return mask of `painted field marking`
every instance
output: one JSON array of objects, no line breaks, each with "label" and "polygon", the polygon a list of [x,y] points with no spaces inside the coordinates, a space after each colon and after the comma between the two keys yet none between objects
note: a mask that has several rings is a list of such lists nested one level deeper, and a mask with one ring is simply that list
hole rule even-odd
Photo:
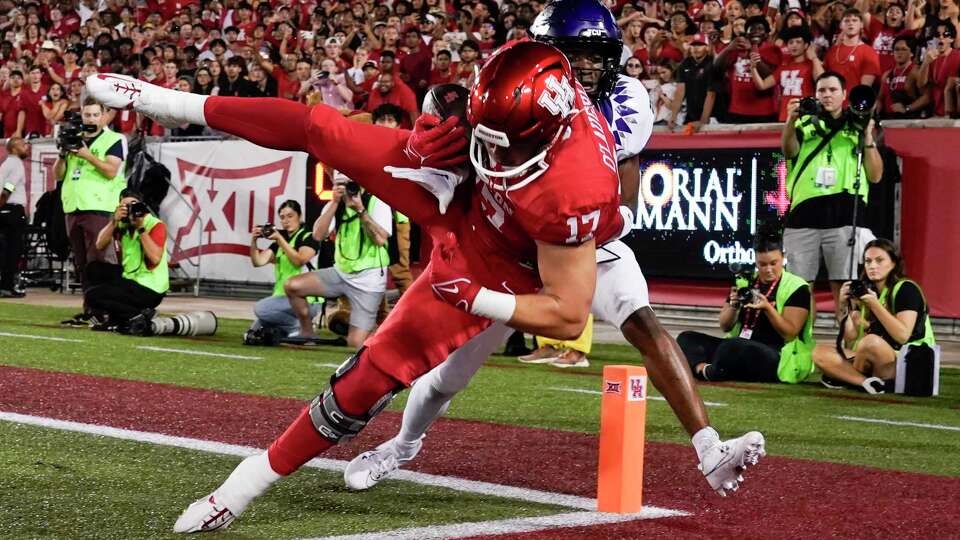
[{"label": "painted field marking", "polygon": [[938,424],[917,423],[917,422],[898,421],[850,416],[834,416],[834,418],[843,420],[882,424],[900,426],[916,427],[930,429],[934,429],[952,431],[960,431],[960,426],[954,426]]},{"label": "painted field marking", "polygon": [[[585,389],[558,387],[549,387],[546,389],[556,391],[587,394],[594,395],[602,395],[601,391]],[[720,407],[724,407],[728,405],[725,403],[704,401],[705,406]],[[660,396],[649,396],[648,394],[647,399],[649,400],[666,401],[664,397]]]},{"label": "painted field marking", "polygon": [[[181,448],[231,456],[247,457],[264,451],[253,447],[147,432],[0,411],[0,421],[4,421],[126,440]],[[596,499],[571,495],[416,472],[400,470],[391,477],[392,479],[445,488],[468,493],[492,496],[584,510],[596,509]],[[688,516],[684,511],[648,506],[638,514],[603,514],[595,512],[578,512],[574,514],[587,519],[591,514],[598,524],[633,520]],[[348,461],[322,458],[314,458],[304,466],[328,471],[343,472]],[[497,524],[515,520],[501,520],[471,524],[478,527],[469,536],[480,534],[494,534],[478,528],[483,524],[490,523],[496,532],[513,532],[512,530],[500,531]],[[362,538],[378,538],[391,537],[389,533],[379,532]],[[417,536],[401,536],[397,538],[427,538],[422,533]],[[429,527],[431,531],[442,527]],[[518,529],[518,533],[529,529]]]},{"label": "painted field marking", "polygon": [[220,353],[215,353],[200,351],[185,349],[177,349],[148,346],[136,346],[137,349],[153,351],[186,354],[191,355],[216,357],[246,360],[263,360],[264,357],[239,355]]},{"label": "painted field marking", "polygon": [[0,332],[0,336],[22,338],[28,339],[45,340],[63,342],[83,343],[86,340],[64,338],[45,336]]},{"label": "painted field marking", "polygon": [[316,367],[333,368],[337,368],[341,367],[342,364],[329,363],[314,363],[313,365]]},{"label": "painted field marking", "polygon": [[668,511],[661,513],[645,507],[642,512],[633,514],[619,514],[592,512],[573,512],[546,516],[485,521],[400,529],[361,534],[316,538],[307,540],[379,540],[383,539],[400,540],[426,540],[473,537],[478,536],[533,532],[564,528],[619,523],[637,520],[675,517],[679,514]]}]

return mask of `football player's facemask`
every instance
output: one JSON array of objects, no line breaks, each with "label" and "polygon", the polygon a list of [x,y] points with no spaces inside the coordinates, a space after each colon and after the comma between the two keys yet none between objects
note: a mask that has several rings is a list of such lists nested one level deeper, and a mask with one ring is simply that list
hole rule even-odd
[{"label": "football player's facemask", "polygon": [[571,121],[577,113],[574,76],[567,58],[556,48],[542,43],[524,41],[509,43],[495,52],[481,70],[471,94],[467,114],[474,133],[470,143],[470,159],[479,177],[493,189],[511,191],[525,186],[543,174],[549,166],[549,150],[568,132]]}]

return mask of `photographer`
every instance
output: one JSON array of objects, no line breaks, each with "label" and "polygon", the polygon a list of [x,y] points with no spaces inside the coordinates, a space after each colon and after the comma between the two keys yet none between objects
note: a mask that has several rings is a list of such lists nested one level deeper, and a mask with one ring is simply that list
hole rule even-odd
[{"label": "photographer", "polygon": [[284,288],[300,324],[300,337],[305,339],[316,338],[306,297],[319,296],[327,298],[346,296],[351,305],[347,342],[350,346],[359,348],[376,325],[377,312],[386,289],[386,268],[391,263],[386,244],[392,233],[392,212],[389,206],[362,190],[359,185],[343,176],[337,175],[332,198],[313,225],[313,237],[319,241],[336,232],[334,266],[290,278]]},{"label": "photographer", "polygon": [[935,340],[929,315],[929,309],[919,285],[905,277],[901,258],[897,249],[890,240],[879,238],[868,243],[864,252],[864,273],[859,281],[844,283],[840,291],[840,299],[851,309],[843,321],[843,356],[839,351],[839,346],[823,344],[817,346],[814,352],[814,362],[824,373],[823,384],[830,388],[839,388],[845,383],[861,387],[871,394],[884,393],[886,380],[895,379],[897,354],[903,346],[935,346]]},{"label": "photographer", "polygon": [[92,328],[96,330],[113,330],[134,335],[150,335],[150,321],[169,288],[168,256],[165,249],[166,225],[152,214],[143,202],[140,194],[130,189],[124,189],[120,194],[120,201],[114,212],[113,217],[100,231],[96,239],[96,249],[105,251],[113,245],[120,259],[120,266],[101,262],[91,263],[87,271],[90,285],[84,292],[84,302],[91,312]]},{"label": "photographer", "polygon": [[[260,344],[272,344],[278,334],[286,337],[296,333],[300,325],[283,288],[291,277],[313,269],[309,261],[317,254],[320,245],[303,225],[301,205],[296,201],[289,199],[280,205],[278,212],[280,227],[274,227],[271,223],[255,227],[251,238],[249,256],[254,268],[274,263],[275,283],[272,296],[259,300],[254,306],[255,320],[244,336],[244,343],[249,345]],[[316,317],[323,305],[323,298],[309,298],[309,318]],[[268,249],[258,249],[257,244],[258,237],[273,241]]]},{"label": "photographer", "polygon": [[[865,226],[866,206],[870,183],[879,183],[883,173],[883,164],[874,139],[874,120],[863,117],[870,111],[861,111],[861,117],[844,109],[843,105],[847,97],[843,76],[829,70],[816,79],[816,99],[792,99],[787,106],[788,117],[782,133],[782,150],[788,161],[787,187],[791,203],[783,238],[784,249],[789,253],[791,270],[809,282],[814,281],[818,272],[821,252],[826,264],[837,309],[841,282],[851,278],[851,250],[848,242],[853,236],[854,211],[856,213],[858,242],[868,241],[874,237]],[[863,164],[858,172],[857,147],[863,148]]]},{"label": "photographer", "polygon": [[23,251],[23,235],[27,222],[25,214],[26,196],[26,175],[24,162],[28,160],[30,155],[30,146],[22,137],[10,137],[6,143],[7,157],[0,166],[0,298],[11,297],[23,297],[24,293],[16,290],[16,275],[19,261]]},{"label": "photographer", "polygon": [[814,345],[812,333],[811,288],[803,278],[784,270],[784,255],[779,238],[760,238],[755,245],[757,270],[749,276],[749,286],[739,288],[734,286],[720,313],[719,326],[726,334],[724,339],[693,331],[682,332],[676,340],[688,359],[694,376],[706,380],[736,380],[756,382],[775,382],[794,383],[801,382],[813,371],[812,352]]},{"label": "photographer", "polygon": [[[61,125],[57,143],[60,154],[54,165],[54,177],[63,181],[61,196],[65,217],[66,231],[70,242],[75,272],[79,275],[84,291],[88,286],[85,269],[90,262],[98,261],[117,264],[116,254],[105,245],[97,247],[98,232],[111,223],[118,195],[126,185],[124,174],[125,146],[123,136],[105,127],[107,121],[103,105],[88,97],[84,102],[79,117],[72,115]],[[86,315],[80,314],[66,324],[86,325]]]}]

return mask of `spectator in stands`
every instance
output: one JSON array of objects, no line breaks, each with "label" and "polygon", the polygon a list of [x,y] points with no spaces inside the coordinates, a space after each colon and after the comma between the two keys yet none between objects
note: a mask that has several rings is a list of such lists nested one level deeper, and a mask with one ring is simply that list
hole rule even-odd
[{"label": "spectator in stands", "polygon": [[920,69],[913,61],[914,40],[910,37],[902,36],[895,39],[893,48],[894,66],[882,75],[879,95],[880,111],[883,118],[901,119],[906,118],[917,118],[921,116],[930,103],[930,94],[929,87],[925,87],[920,84]]},{"label": "spectator in stands", "polygon": [[389,72],[381,72],[367,102],[365,110],[371,112],[384,103],[389,103],[398,106],[407,114],[407,121],[402,124],[406,127],[412,127],[418,114],[418,106],[415,95],[408,86]]},{"label": "spectator in stands", "polygon": [[656,73],[658,85],[656,94],[651,97],[654,109],[655,124],[664,125],[671,129],[679,123],[683,123],[684,115],[682,109],[683,100],[678,91],[678,85],[674,77],[675,73],[674,63],[664,59],[659,65]]},{"label": "spectator in stands", "polygon": [[719,73],[726,73],[730,91],[727,121],[738,124],[771,122],[776,120],[777,108],[772,89],[758,90],[754,84],[750,71],[754,65],[762,78],[768,77],[781,62],[781,52],[775,45],[767,41],[770,28],[766,19],[761,16],[750,17],[746,24],[746,36],[739,36],[716,57],[714,64]]},{"label": "spectator in stands", "polygon": [[29,92],[24,87],[24,79],[21,70],[11,70],[8,81],[9,89],[3,97],[4,101],[0,102],[3,106],[2,114],[4,137],[21,137],[25,135],[26,110],[28,106]]},{"label": "spectator in stands", "polygon": [[45,119],[44,136],[48,136],[52,134],[53,126],[60,122],[68,108],[69,102],[65,93],[64,88],[61,84],[55,82],[50,85],[42,102],[42,106],[41,110]]},{"label": "spectator in stands", "polygon": [[[866,201],[870,183],[879,183],[883,174],[883,163],[874,140],[874,120],[870,120],[865,129],[847,117],[844,111],[846,97],[845,82],[839,73],[827,71],[816,80],[816,98],[822,110],[816,117],[799,113],[799,99],[794,98],[788,104],[788,117],[782,133],[782,149],[788,161],[787,189],[792,202],[786,220],[783,242],[790,259],[791,271],[811,282],[818,274],[821,256],[825,260],[839,320],[839,294],[841,283],[853,277],[851,255],[848,243],[853,237],[853,207],[857,206],[857,243],[872,240],[872,233],[865,227]],[[864,150],[863,167],[859,175],[861,182],[857,186],[858,168],[856,153],[861,137]]]},{"label": "spectator in stands", "polygon": [[429,85],[431,87],[441,84],[453,83],[457,72],[452,64],[452,53],[448,50],[444,49],[437,52],[434,59],[434,67],[431,71]]},{"label": "spectator in stands", "polygon": [[[684,101],[686,109],[686,120],[697,129],[710,122],[716,97],[716,93],[713,68],[713,58],[710,52],[710,40],[703,34],[695,34],[691,40],[690,45],[690,54],[680,65],[678,69],[678,91],[677,98]],[[639,59],[631,58],[626,65],[627,75],[631,75],[631,63],[635,64],[634,70],[643,69]]]},{"label": "spectator in stands", "polygon": [[316,82],[316,86],[319,90],[321,97],[321,102],[329,106],[339,109],[348,111],[353,109],[353,94],[347,85],[345,75],[340,72],[340,67],[338,63],[328,57],[320,65],[321,69]]},{"label": "spectator in stands", "polygon": [[70,46],[64,51],[63,58],[63,64],[54,64],[52,73],[50,75],[53,81],[63,85],[68,85],[70,81],[79,77],[81,67],[77,64],[80,54],[80,49],[76,46]]},{"label": "spectator in stands", "polygon": [[0,298],[23,297],[24,293],[16,288],[16,276],[23,249],[23,234],[27,223],[25,211],[26,202],[26,170],[24,164],[30,157],[30,146],[22,137],[10,137],[6,142],[7,157],[0,166]]},{"label": "spectator in stands", "polygon": [[469,39],[465,39],[461,44],[459,48],[459,61],[457,68],[456,83],[467,88],[472,88],[475,72],[479,68],[481,64],[479,57],[480,49],[476,41]]},{"label": "spectator in stands", "polygon": [[225,96],[248,97],[255,95],[255,90],[246,76],[247,72],[246,62],[241,58],[237,56],[228,58],[226,67],[220,77],[218,84],[218,96]]},{"label": "spectator in stands", "polygon": [[751,72],[752,79],[756,87],[760,90],[765,90],[776,87],[780,105],[779,121],[786,121],[788,115],[787,110],[787,105],[792,99],[810,96],[814,95],[814,80],[824,72],[823,66],[816,54],[815,48],[811,46],[811,36],[808,30],[802,27],[793,27],[783,30],[782,35],[788,52],[784,57],[784,63],[777,67],[773,74],[764,77],[760,76],[758,68],[759,58],[752,59]]},{"label": "spectator in stands", "polygon": [[[314,224],[313,237],[320,241],[336,231],[335,266],[293,277],[286,282],[285,290],[300,324],[299,338],[314,338],[315,334],[306,298],[310,296],[336,297],[345,295],[351,304],[350,323],[347,341],[351,347],[359,348],[376,325],[376,318],[386,287],[386,267],[390,264],[387,243],[392,231],[392,213],[390,207],[378,199],[365,192],[347,178],[337,174],[332,200],[327,204]],[[348,184],[352,188],[348,194]]]},{"label": "spectator in stands", "polygon": [[214,95],[214,91],[215,87],[210,69],[201,67],[197,69],[193,88],[192,92],[197,94],[206,95]]},{"label": "spectator in stands", "polygon": [[881,73],[878,53],[871,47],[860,40],[863,28],[862,14],[858,9],[850,8],[844,12],[840,27],[841,32],[837,43],[826,52],[824,65],[826,69],[840,74],[846,82],[846,93],[859,84],[872,86]]},{"label": "spectator in stands", "polygon": [[960,50],[953,48],[956,40],[956,29],[950,22],[945,22],[936,26],[936,46],[928,48],[920,70],[919,83],[921,87],[929,88],[933,105],[934,114],[941,117],[956,114],[956,110],[947,110],[945,96],[950,79],[956,79],[960,70]]},{"label": "spectator in stands", "polygon": [[422,101],[422,97],[426,94],[430,79],[432,56],[430,48],[423,43],[420,31],[416,28],[409,28],[404,34],[404,43],[407,53],[400,62],[401,78],[414,92],[417,97],[417,102]]},{"label": "spectator in stands", "polygon": [[884,382],[895,379],[897,354],[903,346],[935,346],[935,338],[930,320],[929,307],[918,284],[906,277],[899,251],[890,240],[879,238],[868,243],[863,254],[864,269],[857,287],[851,282],[844,283],[839,294],[846,314],[842,321],[843,349],[842,357],[835,345],[818,344],[813,357],[816,364],[824,373],[822,383],[829,388],[840,388],[844,383],[861,387],[871,394],[881,394],[889,388]]},{"label": "spectator in stands", "polygon": [[[757,269],[744,289],[733,286],[719,314],[719,326],[726,335],[722,338],[694,331],[686,331],[678,334],[677,341],[689,362],[693,374],[700,379],[714,381],[731,380],[796,383],[804,381],[813,371],[812,351],[815,345],[812,332],[813,324],[811,288],[805,279],[785,270],[783,247],[780,239],[759,237],[755,246]],[[749,293],[749,299],[743,304],[739,291]]]},{"label": "spectator in stands", "polygon": [[[313,270],[311,261],[319,251],[319,243],[303,224],[301,206],[296,200],[286,200],[278,208],[279,226],[275,227],[271,224],[268,231],[259,225],[253,228],[248,255],[254,267],[260,267],[273,263],[275,277],[272,295],[258,301],[254,307],[255,320],[244,334],[244,345],[274,344],[277,339],[295,335],[301,327],[284,289],[287,280],[296,275]],[[312,297],[307,299],[309,318],[314,319],[323,307],[323,298]],[[259,249],[256,242],[260,237],[273,242],[267,249]]]},{"label": "spectator in stands", "polygon": [[91,328],[95,330],[113,330],[128,334],[143,336],[150,335],[152,318],[169,288],[168,256],[165,247],[167,226],[142,203],[142,195],[131,189],[123,189],[119,194],[119,202],[112,217],[96,236],[96,248],[101,251],[115,251],[120,265],[103,262],[93,262],[88,269],[89,287],[84,288],[84,301],[91,313]]},{"label": "spectator in stands", "polygon": [[881,71],[891,70],[895,62],[894,57],[894,40],[901,36],[907,36],[912,33],[906,30],[904,5],[898,0],[887,3],[885,11],[879,15],[874,15],[867,9],[863,15],[865,22],[867,40],[878,54]]},{"label": "spectator in stands", "polygon": [[683,51],[674,46],[670,40],[668,32],[658,22],[649,22],[643,25],[642,35],[644,42],[644,46],[635,50],[633,56],[641,60],[644,64],[644,71],[649,77],[656,73],[656,68],[660,60],[665,59],[680,63],[683,59]]}]

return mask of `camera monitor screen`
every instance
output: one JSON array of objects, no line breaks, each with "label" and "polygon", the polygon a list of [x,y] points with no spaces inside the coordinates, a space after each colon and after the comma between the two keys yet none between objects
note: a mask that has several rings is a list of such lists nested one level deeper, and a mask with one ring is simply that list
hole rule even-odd
[{"label": "camera monitor screen", "polygon": [[641,183],[638,208],[632,233],[623,240],[634,249],[641,267],[647,277],[665,277],[730,279],[729,263],[754,263],[753,237],[761,226],[765,231],[781,227],[789,206],[786,184],[786,164],[779,149],[695,149],[647,151],[640,155]]}]

